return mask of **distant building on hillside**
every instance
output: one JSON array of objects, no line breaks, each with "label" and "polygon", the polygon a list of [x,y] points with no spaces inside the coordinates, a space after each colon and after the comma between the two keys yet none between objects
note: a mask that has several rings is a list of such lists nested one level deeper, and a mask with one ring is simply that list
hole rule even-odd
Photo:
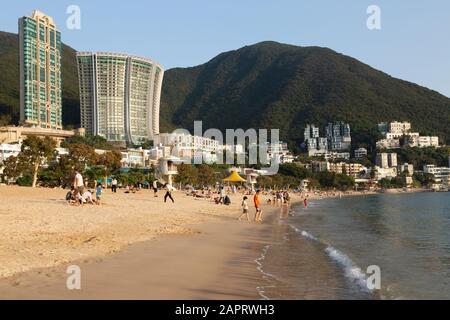
[{"label": "distant building on hillside", "polygon": [[328,148],[328,143],[326,138],[320,137],[319,132],[319,128],[313,124],[308,124],[305,129],[304,134],[305,144],[308,151],[308,156],[318,156],[323,155],[327,152]]},{"label": "distant building on hillside", "polygon": [[376,148],[379,149],[396,149],[400,148],[400,140],[398,139],[382,139],[376,142]]},{"label": "distant building on hillside", "polygon": [[439,167],[435,165],[424,165],[423,168],[423,172],[426,173],[432,174],[436,183],[438,183],[447,182],[450,178],[450,167]]},{"label": "distant building on hillside", "polygon": [[345,150],[349,150],[351,146],[351,133],[350,126],[348,123],[338,122],[333,124],[329,123],[326,128],[326,135],[328,142],[328,149],[333,150],[340,151]]},{"label": "distant building on hillside", "polygon": [[406,144],[411,147],[421,147],[419,148],[428,147],[438,147],[439,145],[439,138],[436,136],[417,136],[412,137],[408,137]]},{"label": "distant building on hillside", "polygon": [[410,122],[401,122],[396,121],[388,123],[384,122],[378,124],[378,128],[380,132],[384,137],[384,139],[377,141],[376,145],[378,149],[393,149],[401,147],[400,143],[400,139],[404,137],[405,138],[404,145],[412,147],[439,147],[439,138],[436,136],[420,136],[420,133],[416,132],[411,132],[412,127]]},{"label": "distant building on hillside", "polygon": [[19,49],[20,55],[19,59],[20,67],[20,123],[26,126],[53,129],[57,130],[62,129],[61,74],[61,35],[56,26],[52,18],[39,11],[35,10],[30,17],[25,16],[19,19]]},{"label": "distant building on hillside", "polygon": [[331,151],[326,152],[324,155],[325,160],[329,161],[340,160],[350,160],[350,153],[348,152],[343,152]]},{"label": "distant building on hillside", "polygon": [[362,159],[367,156],[368,152],[366,148],[361,148],[363,147],[356,149],[354,152],[354,154],[355,158],[359,160]]},{"label": "distant building on hillside", "polygon": [[397,153],[378,153],[376,157],[376,165],[380,167],[381,168],[386,168],[397,167]]}]

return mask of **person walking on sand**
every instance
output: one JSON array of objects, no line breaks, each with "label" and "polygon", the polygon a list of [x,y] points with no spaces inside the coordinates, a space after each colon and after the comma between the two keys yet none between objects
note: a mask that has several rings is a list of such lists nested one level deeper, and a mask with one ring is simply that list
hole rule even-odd
[{"label": "person walking on sand", "polygon": [[153,188],[154,193],[154,197],[158,197],[157,192],[158,192],[158,188],[157,181],[156,178],[153,182],[152,186]]},{"label": "person walking on sand", "polygon": [[241,204],[242,208],[242,213],[238,220],[241,221],[242,217],[245,215],[247,219],[247,221],[250,221],[248,213],[248,209],[247,196],[244,196]]},{"label": "person walking on sand", "polygon": [[307,198],[304,198],[303,205],[304,203],[304,208],[307,208],[308,206],[308,202]]},{"label": "person walking on sand", "polygon": [[256,210],[255,215],[255,222],[262,222],[262,214],[260,196],[260,190],[258,189],[255,194],[253,200],[254,200],[255,210]]},{"label": "person walking on sand", "polygon": [[173,201],[171,202],[174,203],[174,200],[171,193],[173,189],[173,188],[170,184],[166,183],[164,186],[164,188],[166,191],[166,193],[164,197],[164,202],[166,202],[167,198],[169,198]]},{"label": "person walking on sand", "polygon": [[73,186],[76,191],[80,194],[83,194],[84,192],[84,184],[82,175],[80,174],[78,170],[75,170],[75,174],[73,182]]},{"label": "person walking on sand", "polygon": [[118,183],[116,178],[114,178],[111,183],[111,188],[112,192],[116,193],[117,191],[117,185]]}]

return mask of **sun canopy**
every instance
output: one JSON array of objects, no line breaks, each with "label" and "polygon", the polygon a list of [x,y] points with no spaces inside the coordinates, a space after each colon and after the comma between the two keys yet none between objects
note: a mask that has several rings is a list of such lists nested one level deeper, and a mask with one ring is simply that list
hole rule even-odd
[{"label": "sun canopy", "polygon": [[223,179],[223,181],[228,182],[246,182],[246,179],[242,178],[236,171],[232,171],[229,177]]}]

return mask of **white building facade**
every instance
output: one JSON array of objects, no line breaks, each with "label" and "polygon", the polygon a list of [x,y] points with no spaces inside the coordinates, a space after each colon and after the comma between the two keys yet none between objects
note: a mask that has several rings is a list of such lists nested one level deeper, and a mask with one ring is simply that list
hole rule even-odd
[{"label": "white building facade", "polygon": [[124,54],[101,52],[96,53],[86,52],[78,52],[77,56],[80,100],[80,106],[81,126],[86,129],[87,133],[104,137],[109,141],[130,143],[137,144],[141,141],[151,139],[159,133],[159,115],[161,90],[164,71],[161,65],[149,59]]}]

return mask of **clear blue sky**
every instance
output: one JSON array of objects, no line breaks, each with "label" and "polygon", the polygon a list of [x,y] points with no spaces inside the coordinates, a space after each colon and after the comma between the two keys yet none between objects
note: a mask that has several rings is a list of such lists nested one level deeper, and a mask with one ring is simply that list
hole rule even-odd
[{"label": "clear blue sky", "polygon": [[[159,62],[166,68],[189,66],[204,63],[219,53],[265,40],[271,40],[303,46],[324,46],[354,57],[393,76],[420,84],[450,96],[450,0],[370,0],[220,0],[183,0],[137,1],[67,0],[49,1],[16,0],[2,3],[0,13],[0,31],[17,32],[17,19],[21,16],[30,14],[34,8],[53,16],[61,32],[63,41],[77,50],[98,51],[117,51],[149,57]],[[366,8],[374,3],[381,8],[381,30],[371,31],[366,28]],[[81,8],[81,30],[67,30],[66,25],[66,8],[73,3]]]}]

